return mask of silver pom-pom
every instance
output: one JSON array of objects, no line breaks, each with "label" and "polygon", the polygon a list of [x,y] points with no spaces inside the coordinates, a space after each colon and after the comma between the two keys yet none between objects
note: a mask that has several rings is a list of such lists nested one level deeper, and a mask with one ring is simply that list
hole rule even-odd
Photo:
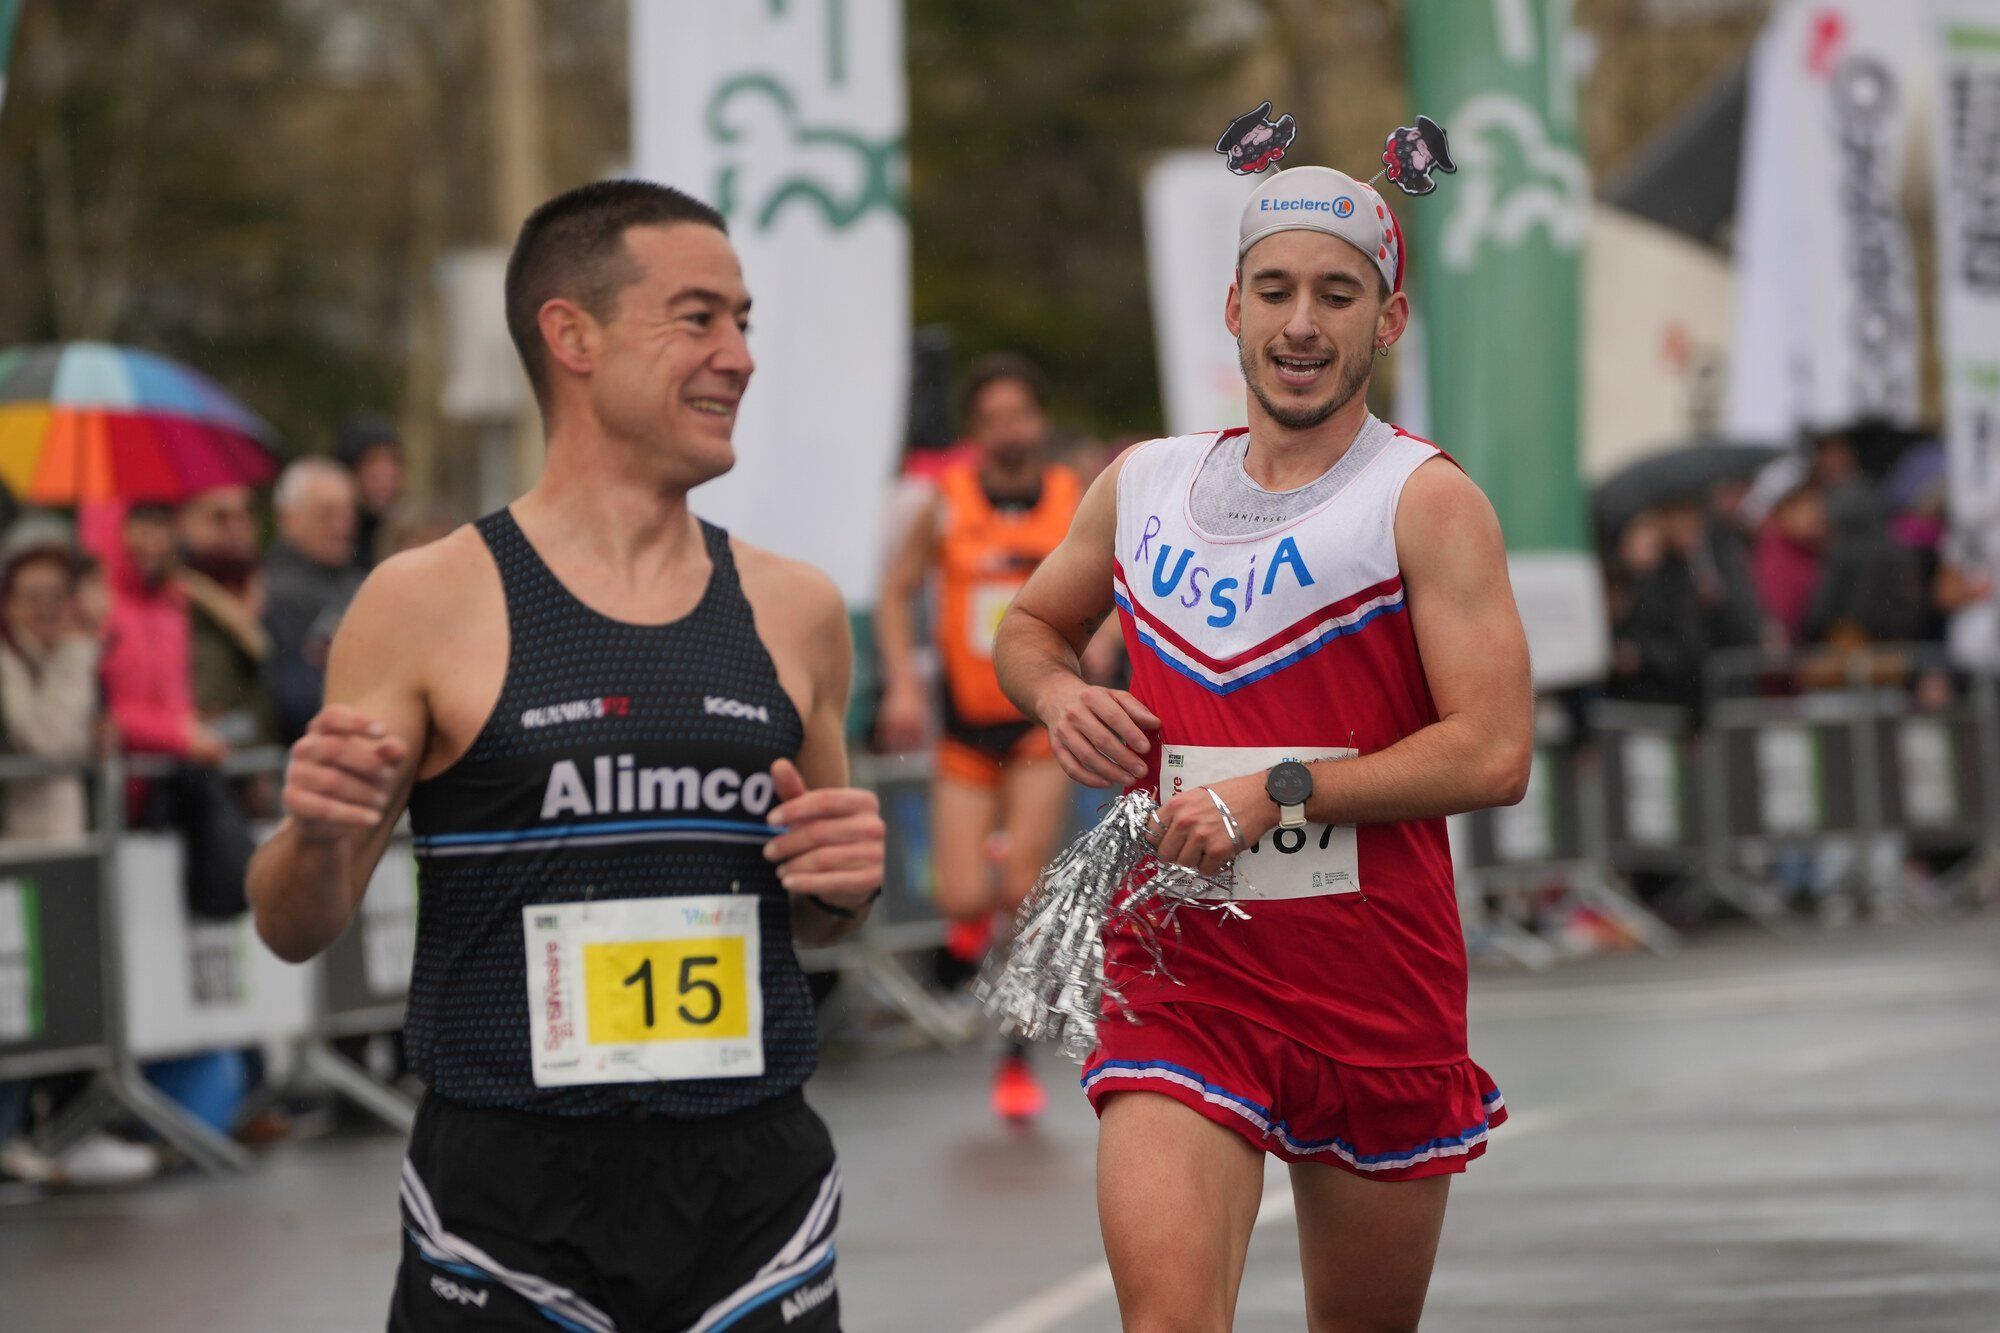
[{"label": "silver pom-pom", "polygon": [[1161,936],[1173,928],[1176,911],[1190,906],[1248,916],[1232,902],[1233,872],[1227,868],[1215,878],[1158,859],[1146,832],[1159,804],[1148,791],[1120,795],[1099,822],[1060,853],[1042,873],[1020,911],[1011,948],[995,954],[975,987],[975,996],[1006,1029],[1028,1039],[1052,1041],[1079,1063],[1096,1048],[1098,1019],[1106,999],[1122,1009],[1124,999],[1105,977],[1106,930],[1130,929],[1153,958],[1155,968],[1166,975]]}]

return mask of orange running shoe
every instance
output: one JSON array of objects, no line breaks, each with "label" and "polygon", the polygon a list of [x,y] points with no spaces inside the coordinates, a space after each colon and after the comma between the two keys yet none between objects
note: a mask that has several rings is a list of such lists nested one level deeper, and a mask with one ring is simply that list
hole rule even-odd
[{"label": "orange running shoe", "polygon": [[992,1108],[999,1118],[1017,1124],[1028,1123],[1043,1113],[1046,1106],[1046,1094],[1025,1056],[1009,1053],[1000,1063],[992,1094]]}]

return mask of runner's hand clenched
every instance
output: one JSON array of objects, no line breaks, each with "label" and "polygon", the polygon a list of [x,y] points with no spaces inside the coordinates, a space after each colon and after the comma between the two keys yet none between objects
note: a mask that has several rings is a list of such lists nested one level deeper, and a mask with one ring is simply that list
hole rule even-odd
[{"label": "runner's hand clenched", "polygon": [[[1173,796],[1158,809],[1152,825],[1156,854],[1164,861],[1188,867],[1206,875],[1215,875],[1275,827],[1276,810],[1263,791],[1263,774],[1254,774],[1213,784],[1214,797],[1206,785]],[[1237,825],[1233,835],[1217,801],[1219,796]]]},{"label": "runner's hand clenched", "polygon": [[765,818],[782,832],[765,846],[765,857],[778,863],[778,879],[789,893],[818,896],[838,906],[858,906],[866,903],[883,883],[885,864],[885,827],[875,792],[849,787],[808,790],[802,775],[790,760],[778,759],[771,768],[779,803]]},{"label": "runner's hand clenched", "polygon": [[397,771],[407,754],[407,746],[380,723],[346,706],[329,705],[312,719],[305,734],[292,746],[283,791],[283,807],[308,840],[332,840],[353,830],[375,827],[388,808]]},{"label": "runner's hand clenched", "polygon": [[1146,774],[1145,756],[1153,747],[1145,732],[1159,730],[1160,720],[1129,692],[1088,685],[1077,678],[1059,699],[1045,704],[1041,712],[1059,765],[1073,779],[1091,787],[1120,787],[1143,780]]}]

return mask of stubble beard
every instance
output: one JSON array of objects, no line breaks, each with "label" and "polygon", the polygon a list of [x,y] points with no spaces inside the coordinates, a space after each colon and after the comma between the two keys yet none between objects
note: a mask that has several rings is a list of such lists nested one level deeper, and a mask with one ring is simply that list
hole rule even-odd
[{"label": "stubble beard", "polygon": [[1264,366],[1263,360],[1247,349],[1238,336],[1239,362],[1244,381],[1267,415],[1280,426],[1293,430],[1306,430],[1320,425],[1345,406],[1363,389],[1371,369],[1367,356],[1348,357],[1333,348],[1331,368],[1336,375],[1334,391],[1323,401],[1294,408],[1282,406],[1266,391],[1256,371]]}]

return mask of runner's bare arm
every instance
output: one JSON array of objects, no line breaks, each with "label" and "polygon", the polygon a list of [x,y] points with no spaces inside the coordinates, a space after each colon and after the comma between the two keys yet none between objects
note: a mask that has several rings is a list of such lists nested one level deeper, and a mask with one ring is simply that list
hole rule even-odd
[{"label": "runner's bare arm", "polygon": [[1420,467],[1406,483],[1396,521],[1397,549],[1417,645],[1439,720],[1385,750],[1357,772],[1342,771],[1341,763],[1361,763],[1368,758],[1314,764],[1315,796],[1308,815],[1318,822],[1354,824],[1439,816],[1519,802],[1525,792],[1532,753],[1533,699],[1527,642],[1509,582],[1503,534],[1492,505],[1472,480],[1450,461],[1438,458]]},{"label": "runner's bare arm", "polygon": [[[1405,484],[1394,527],[1412,626],[1439,719],[1375,754],[1311,764],[1314,786],[1305,817],[1316,823],[1350,825],[1430,818],[1518,802],[1525,791],[1532,752],[1532,690],[1526,641],[1507,576],[1502,532],[1491,504],[1474,483],[1449,461],[1434,460],[1421,466]],[[1163,843],[1183,853],[1168,858],[1212,870],[1233,854],[1225,825],[1205,791],[1178,796],[1162,809]],[[1279,812],[1264,790],[1265,772],[1211,784],[1235,817],[1244,843],[1252,843],[1276,826]]]},{"label": "runner's bare arm", "polygon": [[411,626],[436,624],[439,551],[429,548],[392,558],[370,575],[344,616],[330,648],[324,706],[292,749],[284,789],[285,821],[253,856],[246,888],[258,931],[271,950],[289,962],[302,962],[322,952],[340,936],[360,900],[405,805],[428,736],[429,716],[421,656],[430,636],[411,634]]},{"label": "runner's bare arm", "polygon": [[858,927],[884,874],[884,827],[875,793],[851,786],[844,730],[853,668],[853,641],[844,601],[835,584],[820,571],[787,561],[790,566],[777,601],[786,638],[778,649],[809,665],[811,698],[803,716],[804,738],[796,764],[781,759],[772,767],[779,803],[767,818],[782,831],[765,848],[766,857],[778,863],[779,880],[793,896],[794,939],[809,947],[834,943]]},{"label": "runner's bare arm", "polygon": [[936,554],[941,502],[934,496],[914,519],[887,566],[876,609],[874,629],[884,688],[877,724],[877,740],[885,751],[902,752],[917,749],[923,742],[928,710],[917,668],[913,602],[922,589]]},{"label": "runner's bare arm", "polygon": [[994,659],[1001,685],[1018,708],[1048,728],[1058,763],[1073,779],[1095,787],[1121,786],[1143,778],[1150,742],[1144,732],[1158,729],[1159,720],[1128,692],[1090,685],[1081,675],[1080,655],[1112,609],[1117,480],[1130,450],[1105,469],[1088,489],[1064,542],[1037,569],[1004,617],[995,642]]}]

